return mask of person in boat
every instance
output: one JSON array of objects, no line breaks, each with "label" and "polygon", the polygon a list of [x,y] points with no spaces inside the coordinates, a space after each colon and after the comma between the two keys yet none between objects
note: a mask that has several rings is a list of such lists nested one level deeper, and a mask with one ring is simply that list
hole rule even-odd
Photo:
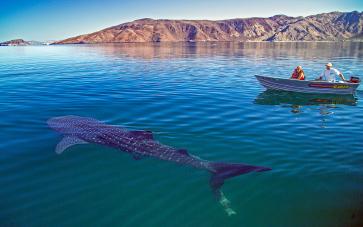
[{"label": "person in boat", "polygon": [[318,79],[320,80],[324,80],[330,82],[336,82],[336,76],[338,76],[340,77],[342,81],[346,82],[346,80],[341,72],[334,68],[333,67],[332,63],[327,63],[326,65],[326,69],[323,71]]},{"label": "person in boat", "polygon": [[304,72],[302,68],[302,66],[297,66],[294,70],[291,76],[291,79],[304,80],[305,80],[305,77]]}]

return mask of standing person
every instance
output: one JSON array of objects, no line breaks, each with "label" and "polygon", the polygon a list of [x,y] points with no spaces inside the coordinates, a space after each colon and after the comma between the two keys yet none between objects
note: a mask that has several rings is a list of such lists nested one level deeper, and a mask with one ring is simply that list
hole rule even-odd
[{"label": "standing person", "polygon": [[305,77],[304,72],[302,68],[302,66],[297,66],[294,70],[292,74],[290,79],[305,80]]},{"label": "standing person", "polygon": [[321,80],[325,80],[329,82],[336,82],[336,76],[338,76],[342,79],[341,80],[346,82],[346,80],[341,72],[336,69],[331,66],[333,66],[332,63],[327,63],[326,65],[326,69],[323,71],[318,79]]}]

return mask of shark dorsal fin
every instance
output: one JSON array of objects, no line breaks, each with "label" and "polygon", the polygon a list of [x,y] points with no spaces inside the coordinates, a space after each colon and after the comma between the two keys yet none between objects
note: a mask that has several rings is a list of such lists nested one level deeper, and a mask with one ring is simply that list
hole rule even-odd
[{"label": "shark dorsal fin", "polygon": [[130,131],[131,136],[134,137],[139,138],[137,139],[149,140],[153,140],[153,135],[151,131]]},{"label": "shark dorsal fin", "polygon": [[178,149],[177,152],[184,155],[190,156],[187,150],[185,149]]},{"label": "shark dorsal fin", "polygon": [[87,142],[83,140],[76,137],[69,136],[65,136],[57,145],[55,151],[57,154],[61,154],[62,153],[68,148],[75,145],[80,144],[86,144]]}]

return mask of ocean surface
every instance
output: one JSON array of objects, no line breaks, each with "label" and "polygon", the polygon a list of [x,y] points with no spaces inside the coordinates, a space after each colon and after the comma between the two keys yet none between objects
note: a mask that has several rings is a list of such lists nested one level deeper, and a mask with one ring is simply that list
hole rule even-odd
[{"label": "ocean surface", "polygon": [[[295,66],[302,65],[309,80],[321,74],[326,62],[331,62],[348,77],[354,75],[363,76],[363,43],[175,43],[171,44],[143,44],[0,47],[0,226],[243,226],[320,226],[363,226],[363,86],[355,96],[308,95],[267,91],[259,85],[254,76],[260,74],[288,78]],[[49,118],[63,115],[76,115],[95,118],[103,122],[133,130],[150,130],[160,142],[176,148],[185,148],[192,154],[211,161],[239,162],[269,167],[271,171],[243,175],[227,180],[222,189],[237,214],[229,217],[212,194],[208,184],[210,174],[204,171],[150,158],[135,160],[128,154],[109,148],[92,144],[73,146],[60,156],[53,151],[62,137],[47,126],[46,122]]]}]

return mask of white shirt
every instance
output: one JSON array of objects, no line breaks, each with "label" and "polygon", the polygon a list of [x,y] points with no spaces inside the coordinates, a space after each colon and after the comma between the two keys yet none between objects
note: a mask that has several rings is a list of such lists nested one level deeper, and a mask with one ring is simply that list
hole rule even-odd
[{"label": "white shirt", "polygon": [[336,69],[334,68],[330,68],[330,70],[327,70],[327,69],[322,72],[320,76],[325,80],[331,82],[336,82],[336,74],[337,76],[341,73]]}]

